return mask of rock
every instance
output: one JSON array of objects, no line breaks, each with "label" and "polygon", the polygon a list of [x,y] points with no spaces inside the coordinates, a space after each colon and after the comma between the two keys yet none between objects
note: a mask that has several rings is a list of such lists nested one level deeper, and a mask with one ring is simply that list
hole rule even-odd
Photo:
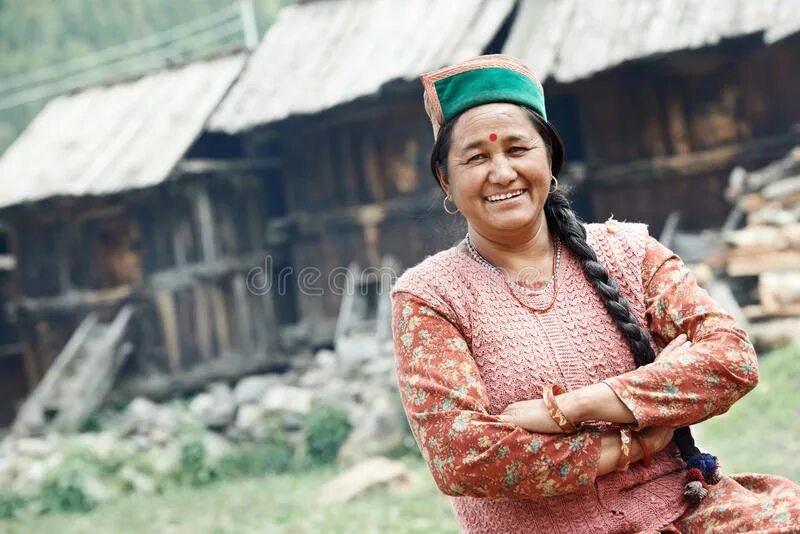
[{"label": "rock", "polygon": [[340,463],[347,465],[355,463],[365,456],[380,455],[388,453],[403,445],[406,435],[399,403],[391,393],[387,392],[369,403],[367,410],[363,417],[352,420],[358,423],[340,448],[337,459]]},{"label": "rock", "polygon": [[154,473],[162,477],[169,475],[175,472],[180,464],[181,454],[181,449],[178,443],[172,442],[163,447],[154,448],[149,451],[145,457],[152,469]]},{"label": "rock", "polygon": [[218,434],[211,432],[206,432],[202,439],[203,444],[207,461],[211,465],[215,465],[219,459],[225,456],[232,450],[232,446],[230,442]]},{"label": "rock", "polygon": [[211,420],[208,426],[215,428],[221,428],[232,422],[236,412],[236,404],[232,389],[225,383],[219,382],[209,385],[208,390],[214,399],[215,407]]},{"label": "rock", "polygon": [[292,386],[281,386],[274,387],[267,391],[261,402],[262,407],[268,412],[282,412],[302,414],[307,414],[311,409],[313,394],[310,390]]},{"label": "rock", "polygon": [[214,404],[214,397],[209,393],[205,392],[197,395],[193,398],[189,404],[189,410],[192,415],[201,420],[206,418],[209,413],[213,410]]},{"label": "rock", "polygon": [[299,386],[306,388],[315,388],[323,386],[333,377],[334,370],[326,368],[313,368],[302,375],[299,380]]},{"label": "rock", "polygon": [[304,424],[304,420],[303,416],[297,413],[282,413],[281,416],[281,421],[283,429],[288,432],[297,432],[303,429]]},{"label": "rock", "polygon": [[163,407],[145,398],[139,397],[130,402],[123,415],[120,425],[120,430],[123,435],[138,434],[147,434],[157,427],[171,434],[174,432],[176,424],[176,418],[171,409],[167,407]]},{"label": "rock", "polygon": [[28,492],[32,489],[36,489],[40,488],[48,473],[48,467],[45,461],[37,460],[26,460],[20,459],[16,466],[17,476],[14,484],[14,488],[23,492]]},{"label": "rock", "polygon": [[47,439],[37,438],[17,438],[13,444],[15,450],[17,454],[30,458],[39,459],[43,458],[51,454],[55,449],[55,443]]},{"label": "rock", "polygon": [[118,473],[119,478],[128,483],[135,492],[150,494],[155,493],[157,489],[157,485],[153,478],[139,471],[135,468],[129,465],[124,465]]},{"label": "rock", "polygon": [[233,395],[227,385],[220,383],[210,385],[208,391],[195,396],[191,401],[189,405],[189,411],[193,415],[205,426],[211,428],[222,428],[232,421],[235,413],[236,405]]},{"label": "rock", "polygon": [[328,504],[338,502],[347,502],[370,491],[374,491],[395,484],[403,485],[410,483],[410,477],[407,469],[401,462],[382,457],[372,457],[348,469],[322,487],[319,500],[321,504]]},{"label": "rock", "polygon": [[315,366],[319,368],[335,369],[337,367],[339,360],[335,352],[327,349],[322,349],[316,352],[315,359]]},{"label": "rock", "polygon": [[121,443],[116,439],[112,433],[108,432],[99,432],[97,433],[84,433],[77,436],[74,441],[75,444],[88,450],[94,456],[101,459],[106,459],[119,452],[127,444]]},{"label": "rock", "polygon": [[246,403],[256,403],[262,398],[268,389],[280,383],[280,378],[275,375],[257,375],[242,378],[236,385],[233,392],[233,396],[236,403],[239,406]]},{"label": "rock", "polygon": [[97,503],[105,502],[119,497],[120,492],[96,476],[84,476],[80,482],[80,486],[83,492],[88,498],[90,502]]},{"label": "rock", "polygon": [[237,412],[234,427],[236,431],[236,435],[245,438],[260,440],[266,438],[268,434],[268,425],[265,418],[265,410],[261,404],[248,403],[240,406]]}]

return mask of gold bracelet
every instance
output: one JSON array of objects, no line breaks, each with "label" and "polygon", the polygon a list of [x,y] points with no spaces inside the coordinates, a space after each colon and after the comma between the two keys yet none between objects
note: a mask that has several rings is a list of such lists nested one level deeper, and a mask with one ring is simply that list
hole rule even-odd
[{"label": "gold bracelet", "polygon": [[577,428],[565,415],[558,406],[555,400],[555,396],[565,393],[565,390],[556,384],[552,384],[550,385],[546,385],[543,389],[543,400],[549,414],[552,419],[563,432],[569,433],[576,432]]}]

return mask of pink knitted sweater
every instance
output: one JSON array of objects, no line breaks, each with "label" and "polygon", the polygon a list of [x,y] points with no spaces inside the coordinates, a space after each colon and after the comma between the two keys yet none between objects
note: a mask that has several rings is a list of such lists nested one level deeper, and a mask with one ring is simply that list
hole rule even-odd
[{"label": "pink knitted sweater", "polygon": [[[559,272],[556,304],[547,313],[533,313],[519,306],[497,274],[481,266],[456,246],[428,258],[403,274],[394,286],[393,293],[406,292],[420,298],[455,325],[467,341],[488,395],[490,414],[499,414],[509,403],[540,397],[544,384],[555,383],[571,390],[599,382],[633,369],[635,365],[629,349],[574,255],[564,254]],[[626,472],[607,475],[573,493],[558,496],[503,501],[471,497],[451,497],[452,505],[464,531],[478,533],[501,532],[584,533],[653,531],[682,515],[686,508],[682,496],[686,468],[673,444],[654,456],[652,467],[635,464]],[[640,324],[646,324],[641,273],[647,230],[642,224],[619,224],[612,233],[604,224],[587,225],[588,240],[619,284]],[[541,307],[550,297],[517,292],[517,297]]]}]

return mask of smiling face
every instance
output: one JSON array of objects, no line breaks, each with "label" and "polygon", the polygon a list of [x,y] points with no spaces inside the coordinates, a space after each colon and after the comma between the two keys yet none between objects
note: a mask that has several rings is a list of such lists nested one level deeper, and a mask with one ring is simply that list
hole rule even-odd
[{"label": "smiling face", "polygon": [[472,108],[464,112],[453,126],[450,148],[447,157],[447,180],[443,185],[474,231],[492,240],[504,241],[512,234],[534,231],[546,222],[543,209],[551,181],[551,165],[547,147],[527,112],[518,105],[505,103],[491,103]]}]

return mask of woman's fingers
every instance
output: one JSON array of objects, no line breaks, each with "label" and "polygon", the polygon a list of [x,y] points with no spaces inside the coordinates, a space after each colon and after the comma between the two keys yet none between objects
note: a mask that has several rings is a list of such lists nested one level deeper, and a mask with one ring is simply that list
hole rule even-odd
[{"label": "woman's fingers", "polygon": [[680,334],[668,343],[661,352],[659,356],[667,356],[674,352],[678,350],[687,348],[691,346],[691,340],[690,342],[685,334]]}]

